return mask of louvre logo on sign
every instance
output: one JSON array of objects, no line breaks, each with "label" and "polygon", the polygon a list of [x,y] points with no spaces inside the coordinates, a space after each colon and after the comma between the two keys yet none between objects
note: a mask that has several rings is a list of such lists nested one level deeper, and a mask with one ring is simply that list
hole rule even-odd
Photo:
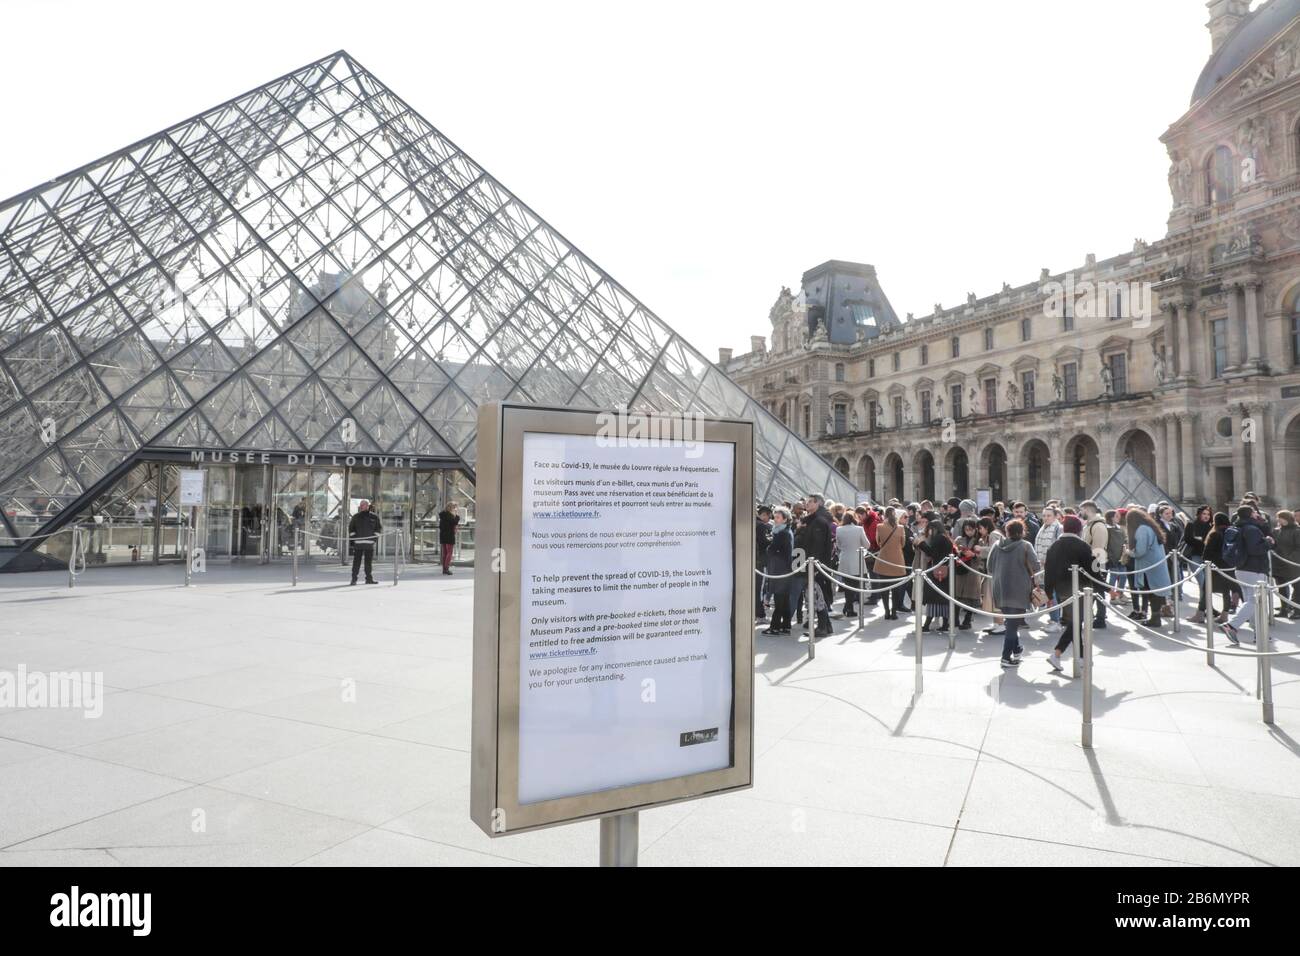
[{"label": "louvre logo on sign", "polygon": [[713,728],[684,732],[680,734],[680,746],[684,747],[704,743],[712,742],[718,740],[718,727]]}]

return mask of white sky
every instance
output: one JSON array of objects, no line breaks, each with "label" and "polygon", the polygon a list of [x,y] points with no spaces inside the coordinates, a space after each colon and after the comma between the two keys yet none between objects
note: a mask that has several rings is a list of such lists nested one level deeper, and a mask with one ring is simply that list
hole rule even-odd
[{"label": "white sky", "polygon": [[796,289],[803,270],[830,258],[871,262],[900,317],[1028,281],[1045,265],[1057,271],[1128,250],[1135,237],[1160,238],[1169,208],[1166,152],[1156,138],[1183,113],[1210,48],[1204,0],[862,0],[851,2],[495,2],[148,3],[0,0],[6,91],[0,146],[0,197],[11,196],[343,47],[710,358],[720,345],[746,351],[750,334],[769,334],[767,312],[783,284]]}]

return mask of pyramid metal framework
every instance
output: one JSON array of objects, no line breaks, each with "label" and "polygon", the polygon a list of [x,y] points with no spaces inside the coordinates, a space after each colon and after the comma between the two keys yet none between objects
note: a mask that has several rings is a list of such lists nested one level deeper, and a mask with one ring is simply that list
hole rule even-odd
[{"label": "pyramid metal framework", "polygon": [[1134,502],[1146,509],[1151,503],[1176,500],[1162,489],[1131,459],[1125,459],[1101,485],[1092,498],[1103,510],[1125,507]]},{"label": "pyramid metal framework", "polygon": [[476,407],[493,400],[743,417],[756,423],[756,490],[763,499],[793,498],[815,489],[843,501],[858,494],[849,482],[649,310],[348,55],[342,50],[0,205],[0,518],[9,537],[55,527],[89,504],[149,448],[296,449],[440,458],[473,477]]}]

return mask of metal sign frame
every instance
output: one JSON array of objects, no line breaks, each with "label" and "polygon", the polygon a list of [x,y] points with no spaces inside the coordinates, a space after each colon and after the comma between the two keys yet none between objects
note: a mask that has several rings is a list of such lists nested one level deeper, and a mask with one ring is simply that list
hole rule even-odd
[{"label": "metal sign frame", "polygon": [[[597,436],[600,410],[545,407],[491,403],[479,408],[477,470],[479,548],[475,564],[473,682],[471,768],[471,819],[491,837],[613,815],[753,787],[753,656],[754,574],[751,566],[756,526],[748,505],[754,500],[753,425],[750,421],[704,418],[704,441],[734,443],[732,539],[733,552],[731,764],[726,768],[522,805],[518,802],[522,582],[520,553],[523,529],[523,439],[526,432]],[[649,418],[671,417],[646,412]]]}]

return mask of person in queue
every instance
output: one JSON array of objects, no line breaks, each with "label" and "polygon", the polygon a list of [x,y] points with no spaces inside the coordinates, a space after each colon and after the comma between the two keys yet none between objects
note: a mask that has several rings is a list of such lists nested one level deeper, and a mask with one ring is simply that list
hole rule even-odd
[{"label": "person in queue", "polygon": [[905,577],[908,573],[908,565],[904,559],[903,545],[909,531],[899,523],[897,510],[893,505],[885,509],[883,521],[876,530],[878,547],[873,575],[880,581],[880,586],[886,588],[881,595],[885,620],[898,620],[898,602],[906,592],[906,584],[890,585],[891,581]]},{"label": "person in queue", "polygon": [[[1045,565],[1047,554],[1062,532],[1059,509],[1054,505],[1049,503],[1042,509],[1042,516],[1043,522],[1034,539],[1033,543],[1040,565]],[[1049,612],[1049,619],[1054,624],[1059,624],[1061,620],[1061,611],[1057,608]],[[1044,588],[1050,603],[1054,605],[1059,604],[1050,588]]]},{"label": "person in queue", "polygon": [[790,573],[793,569],[794,536],[790,526],[791,512],[783,506],[773,510],[771,531],[764,558],[766,573],[772,575],[771,588],[773,599],[773,608],[770,626],[763,633],[774,636],[790,635],[791,631],[791,594],[800,575]]},{"label": "person in queue", "polygon": [[766,607],[764,599],[767,581],[761,574],[766,571],[766,557],[772,534],[772,509],[764,504],[758,508],[756,516],[755,543],[756,558],[755,563],[755,620],[761,622],[766,620]]},{"label": "person in queue", "polygon": [[937,512],[927,511],[921,515],[915,537],[915,544],[918,554],[917,569],[926,571],[924,592],[925,614],[922,631],[928,631],[934,618],[941,618],[940,630],[948,627],[949,601],[946,559],[953,551],[953,544],[945,528],[941,517]]},{"label": "person in queue", "polygon": [[1032,606],[1036,575],[1040,569],[1037,555],[1032,545],[1024,539],[1025,523],[1014,517],[1004,528],[1005,538],[991,551],[988,563],[993,603],[1007,615],[1005,633],[1000,664],[1005,668],[1019,666],[1023,650],[1019,640],[1020,616]]},{"label": "person in queue", "polygon": [[1086,569],[1093,579],[1087,584],[1099,592],[1094,604],[1093,629],[1107,629],[1105,595],[1109,557],[1110,535],[1106,520],[1096,502],[1090,498],[1080,503],[1080,516],[1083,522],[1082,538],[1088,545],[1093,556],[1093,561],[1090,567]]},{"label": "person in queue", "polygon": [[1292,510],[1282,509],[1276,513],[1277,524],[1272,533],[1276,543],[1274,553],[1275,558],[1280,559],[1274,564],[1273,573],[1282,603],[1281,609],[1277,613],[1278,618],[1293,619],[1300,618],[1300,602],[1296,601],[1300,594],[1300,583],[1295,580],[1300,574],[1300,528]]},{"label": "person in queue", "polygon": [[1253,503],[1239,506],[1233,525],[1224,532],[1223,556],[1226,563],[1235,569],[1237,581],[1243,592],[1242,601],[1230,620],[1221,626],[1230,643],[1237,647],[1241,642],[1239,631],[1245,624],[1252,623],[1252,629],[1259,633],[1255,619],[1255,589],[1268,583],[1269,563],[1268,555],[1276,541],[1269,535],[1265,517]]},{"label": "person in queue", "polygon": [[365,584],[378,584],[373,575],[373,555],[382,526],[379,517],[372,511],[368,500],[362,500],[359,504],[359,511],[349,520],[349,540],[353,553],[353,559],[350,584],[356,586],[359,572],[364,561]]},{"label": "person in queue", "polygon": [[[804,548],[806,554],[828,567],[832,566],[835,541],[835,530],[830,513],[823,507],[824,499],[819,493],[807,496],[809,508],[805,518],[806,530]],[[826,575],[818,574],[815,581],[823,599],[823,609],[816,609],[816,595],[806,595],[807,611],[816,613],[815,637],[829,636],[833,631],[829,615],[833,594],[831,581]]]},{"label": "person in queue", "polygon": [[1062,671],[1061,655],[1073,640],[1074,620],[1072,599],[1074,594],[1073,583],[1074,579],[1073,568],[1079,568],[1081,589],[1089,584],[1083,575],[1092,572],[1095,559],[1093,549],[1082,537],[1083,525],[1079,517],[1070,514],[1063,519],[1061,533],[1048,551],[1044,564],[1043,587],[1047,595],[1055,595],[1055,601],[1063,605],[1061,614],[1062,632],[1054,649],[1049,658],[1049,665],[1058,672]]},{"label": "person in queue", "polygon": [[856,615],[860,591],[866,587],[865,574],[865,559],[860,561],[860,557],[869,546],[870,542],[863,528],[857,523],[855,511],[845,509],[843,518],[835,532],[838,555],[837,569],[844,580],[840,585],[844,596],[843,617],[848,618]]},{"label": "person in queue", "polygon": [[964,517],[960,523],[959,533],[954,542],[957,559],[955,563],[956,577],[954,595],[957,601],[968,607],[957,609],[958,620],[955,627],[959,630],[970,630],[972,626],[972,611],[968,608],[981,606],[981,578],[978,573],[979,559],[978,549],[981,544],[981,524],[973,517]]},{"label": "person in queue", "polygon": [[1129,508],[1126,518],[1127,547],[1131,553],[1136,571],[1134,585],[1135,591],[1148,591],[1146,595],[1148,612],[1139,609],[1129,616],[1150,628],[1159,629],[1163,623],[1161,609],[1164,605],[1171,584],[1164,549],[1164,532],[1153,516],[1139,507]]},{"label": "person in queue", "polygon": [[1195,570],[1198,587],[1204,592],[1205,580],[1203,567],[1205,541],[1213,526],[1213,512],[1208,504],[1201,504],[1196,510],[1193,519],[1187,523],[1183,534],[1180,552],[1184,562]]}]

